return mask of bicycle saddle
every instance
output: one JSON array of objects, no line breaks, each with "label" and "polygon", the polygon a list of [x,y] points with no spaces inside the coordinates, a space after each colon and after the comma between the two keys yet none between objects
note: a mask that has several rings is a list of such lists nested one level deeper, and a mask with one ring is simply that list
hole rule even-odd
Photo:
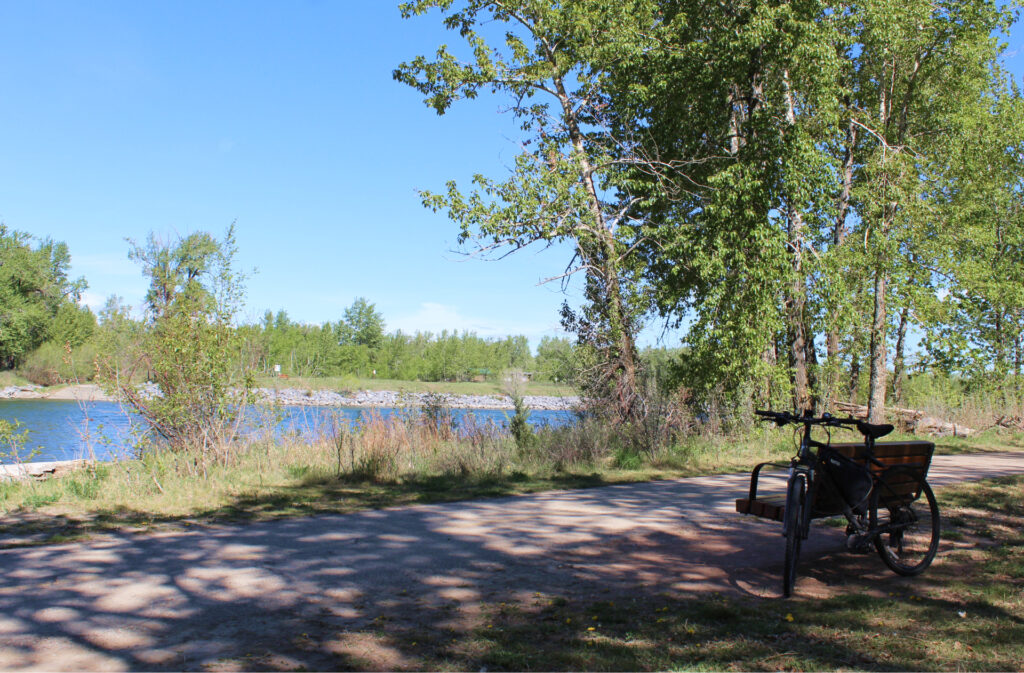
[{"label": "bicycle saddle", "polygon": [[873,424],[862,421],[857,421],[857,428],[861,434],[872,439],[877,439],[890,433],[894,430],[894,426],[890,424]]}]

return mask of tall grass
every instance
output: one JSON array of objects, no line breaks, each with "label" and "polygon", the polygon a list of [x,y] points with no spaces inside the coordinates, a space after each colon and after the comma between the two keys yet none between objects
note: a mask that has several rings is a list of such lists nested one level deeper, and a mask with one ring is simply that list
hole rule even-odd
[{"label": "tall grass", "polygon": [[11,386],[22,386],[30,383],[27,379],[11,370],[0,371],[0,388],[5,388]]},{"label": "tall grass", "polygon": [[1000,419],[1015,418],[1019,423],[1024,417],[1024,391],[1019,391],[1005,381],[985,380],[966,380],[928,374],[923,374],[909,378],[905,387],[906,406],[923,411],[926,415],[979,430],[994,427]]},{"label": "tall grass", "polygon": [[[720,423],[685,418],[685,422],[656,429],[663,441],[655,445],[644,444],[652,428],[613,426],[592,415],[580,415],[574,423],[559,427],[533,427],[530,442],[516,441],[508,426],[482,421],[467,413],[457,426],[438,397],[438,402],[385,417],[371,411],[354,424],[340,415],[323,422],[321,414],[310,415],[307,427],[284,433],[280,428],[281,416],[271,406],[248,430],[218,452],[221,460],[203,462],[198,455],[149,447],[130,460],[91,464],[86,470],[50,480],[0,483],[0,511],[6,513],[0,533],[23,521],[32,510],[76,520],[87,526],[132,524],[183,518],[259,518],[350,511],[393,505],[726,472],[743,472],[762,461],[783,461],[794,454],[797,439],[792,430],[732,423],[726,432]],[[859,437],[842,434],[836,441],[856,441]],[[1006,439],[995,439],[1004,448]]]},{"label": "tall grass", "polygon": [[531,443],[517,442],[506,426],[464,415],[457,427],[441,409],[411,409],[387,417],[371,412],[353,424],[340,416],[318,426],[282,434],[273,408],[223,453],[224,460],[204,462],[188,452],[151,449],[130,460],[94,464],[76,473],[51,480],[0,483],[0,511],[39,510],[93,521],[138,522],[189,517],[256,517],[294,515],[325,511],[345,511],[428,500],[441,500],[717,472],[745,468],[757,461],[785,457],[790,449],[773,434],[713,439],[695,436],[637,459],[623,451],[623,440],[597,418],[583,417],[565,427],[535,427]]}]

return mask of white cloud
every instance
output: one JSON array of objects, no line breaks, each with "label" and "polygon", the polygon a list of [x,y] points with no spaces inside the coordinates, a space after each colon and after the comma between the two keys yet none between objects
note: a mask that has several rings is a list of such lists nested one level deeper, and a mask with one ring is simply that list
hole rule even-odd
[{"label": "white cloud", "polygon": [[82,306],[87,306],[95,313],[105,305],[106,298],[99,294],[88,291],[82,292],[78,303]]}]

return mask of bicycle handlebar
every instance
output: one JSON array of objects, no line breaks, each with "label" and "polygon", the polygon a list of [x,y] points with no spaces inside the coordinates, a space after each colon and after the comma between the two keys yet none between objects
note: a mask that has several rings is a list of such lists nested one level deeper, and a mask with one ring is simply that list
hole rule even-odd
[{"label": "bicycle handlebar", "polygon": [[780,427],[790,423],[797,423],[807,425],[821,425],[831,427],[843,427],[848,426],[859,427],[860,421],[851,417],[835,417],[827,413],[819,417],[808,415],[797,415],[789,411],[779,412],[764,410],[754,410],[756,414],[766,421],[773,421]]}]

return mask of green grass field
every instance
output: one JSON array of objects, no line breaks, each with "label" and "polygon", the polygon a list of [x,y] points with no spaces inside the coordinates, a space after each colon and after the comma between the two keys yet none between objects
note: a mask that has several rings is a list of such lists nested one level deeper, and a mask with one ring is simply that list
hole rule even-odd
[{"label": "green grass field", "polygon": [[0,370],[0,388],[4,388],[10,386],[18,386],[27,385],[30,381],[20,376],[11,370]]}]

